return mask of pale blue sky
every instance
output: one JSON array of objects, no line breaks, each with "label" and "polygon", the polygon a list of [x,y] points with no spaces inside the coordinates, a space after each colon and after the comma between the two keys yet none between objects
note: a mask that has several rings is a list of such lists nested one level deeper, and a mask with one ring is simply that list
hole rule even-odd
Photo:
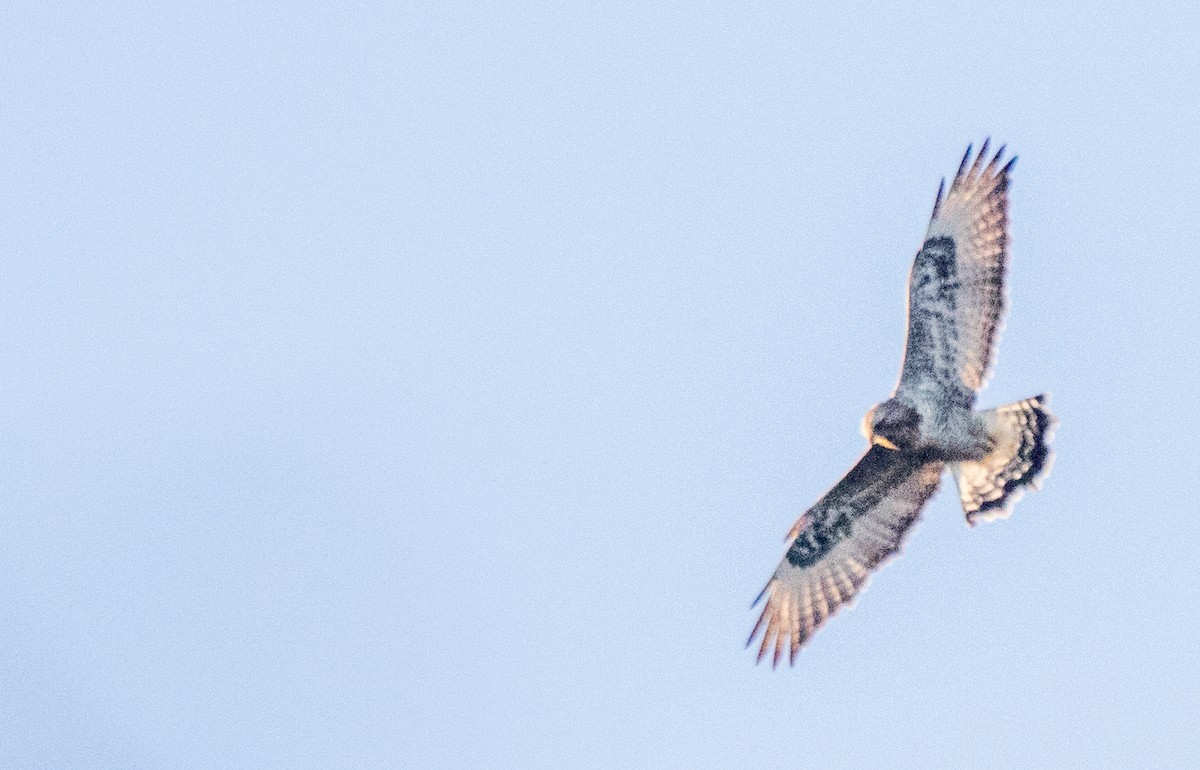
[{"label": "pale blue sky", "polygon": [[[1200,325],[1200,14],[1193,5],[1062,4],[679,4],[227,4],[5,3],[0,14],[0,765],[7,767],[899,767],[1194,766],[1200,759],[1198,416]],[[858,419],[893,387],[903,338],[904,282],[938,186],[969,143],[990,135],[1020,155],[1012,188],[1011,312],[984,407],[1050,390],[1062,421],[1054,475],[1005,522],[969,530],[946,483],[904,552],[783,671],[757,666],[742,644],[755,616],[748,607],[782,554],[782,534],[864,449]]]}]

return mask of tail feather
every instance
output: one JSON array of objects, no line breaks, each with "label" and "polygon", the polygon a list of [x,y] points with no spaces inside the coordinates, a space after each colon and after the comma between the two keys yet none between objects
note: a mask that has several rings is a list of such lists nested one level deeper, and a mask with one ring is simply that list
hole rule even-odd
[{"label": "tail feather", "polygon": [[1007,517],[1027,488],[1038,489],[1052,467],[1054,456],[1050,447],[1058,421],[1048,408],[1048,395],[1040,395],[982,413],[988,422],[993,445],[991,452],[982,461],[968,461],[952,466],[959,488],[961,499],[968,523],[973,526],[980,520],[987,521]]}]

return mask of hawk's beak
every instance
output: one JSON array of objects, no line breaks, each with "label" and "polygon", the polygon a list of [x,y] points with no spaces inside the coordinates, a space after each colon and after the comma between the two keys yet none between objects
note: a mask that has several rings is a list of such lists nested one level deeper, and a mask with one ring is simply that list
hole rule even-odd
[{"label": "hawk's beak", "polygon": [[872,434],[872,443],[894,451],[898,451],[898,447],[886,438],[877,434]]}]

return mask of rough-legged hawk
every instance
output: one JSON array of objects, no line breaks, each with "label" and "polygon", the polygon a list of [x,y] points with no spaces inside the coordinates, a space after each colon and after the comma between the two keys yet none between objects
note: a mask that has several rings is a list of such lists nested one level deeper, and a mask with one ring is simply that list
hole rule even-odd
[{"label": "rough-legged hawk", "polygon": [[1038,488],[1053,459],[1049,446],[1056,423],[1044,395],[986,411],[973,411],[976,393],[984,387],[992,358],[994,338],[1005,309],[1004,277],[1007,260],[1007,191],[1014,158],[1001,167],[1003,147],[989,162],[987,141],[972,161],[969,147],[948,191],[940,186],[925,241],[915,258],[909,281],[907,344],[899,382],[891,398],[868,411],[861,427],[870,447],[855,466],[795,523],[785,557],[758,599],[766,604],[747,644],[763,631],[759,661],[773,648],[773,663],[777,665],[785,648],[792,664],[800,647],[831,616],[862,589],[872,571],[896,552],[947,468],[955,477],[968,523],[1005,517],[1026,488]]}]

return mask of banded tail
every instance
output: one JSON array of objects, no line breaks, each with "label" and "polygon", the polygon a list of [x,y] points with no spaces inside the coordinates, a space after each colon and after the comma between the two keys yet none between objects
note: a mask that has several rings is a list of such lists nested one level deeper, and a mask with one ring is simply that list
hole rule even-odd
[{"label": "banded tail", "polygon": [[966,461],[950,466],[959,487],[960,496],[968,523],[973,527],[979,520],[988,521],[1007,517],[1027,488],[1038,489],[1052,467],[1054,456],[1050,446],[1058,421],[1048,408],[1048,395],[1040,395],[981,413],[988,424],[993,446],[991,452],[981,461]]}]

